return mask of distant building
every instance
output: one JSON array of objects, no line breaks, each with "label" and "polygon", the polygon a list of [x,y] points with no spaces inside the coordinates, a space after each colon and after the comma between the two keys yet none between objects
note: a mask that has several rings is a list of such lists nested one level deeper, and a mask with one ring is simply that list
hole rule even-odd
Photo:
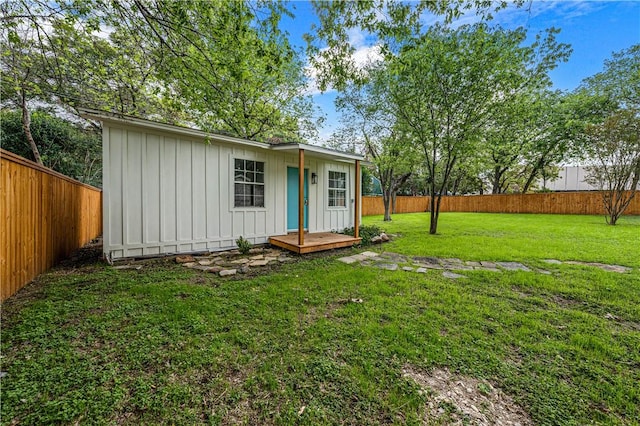
[{"label": "distant building", "polygon": [[542,189],[543,187],[553,191],[592,191],[597,189],[585,181],[588,173],[586,166],[566,166],[560,168],[558,178],[554,180],[547,180],[545,183],[541,178],[537,183],[538,188]]}]

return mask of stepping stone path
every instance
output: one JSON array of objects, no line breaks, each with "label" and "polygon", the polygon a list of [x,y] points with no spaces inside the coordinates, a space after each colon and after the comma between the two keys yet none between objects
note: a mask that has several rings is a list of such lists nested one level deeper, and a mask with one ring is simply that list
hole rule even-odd
[{"label": "stepping stone path", "polygon": [[[533,272],[548,275],[552,274],[549,270],[535,269],[518,262],[465,261],[455,258],[443,258],[415,256],[411,257],[395,253],[387,252],[379,253],[366,251],[361,253],[339,258],[338,261],[348,264],[353,264],[357,263],[362,266],[371,267],[393,271],[400,269],[407,272],[425,273],[429,270],[443,270],[442,275],[447,278],[456,279],[467,277],[450,271],[472,271],[476,270],[493,272],[516,271]],[[599,268],[606,271],[621,273],[631,272],[632,268],[618,265],[611,265],[593,262],[563,261],[552,259],[545,259],[544,262],[551,265],[569,264],[574,265],[585,265]]]}]

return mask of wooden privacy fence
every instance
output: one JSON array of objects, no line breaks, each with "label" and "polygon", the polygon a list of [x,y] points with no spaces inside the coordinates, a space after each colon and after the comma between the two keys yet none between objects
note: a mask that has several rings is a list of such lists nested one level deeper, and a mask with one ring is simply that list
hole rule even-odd
[{"label": "wooden privacy fence", "polygon": [[[587,192],[559,192],[532,194],[510,194],[459,196],[443,196],[441,206],[441,212],[479,212],[502,213],[530,213],[563,214],[605,214],[603,206],[601,193],[596,191]],[[425,212],[429,210],[429,196],[397,196],[395,213]],[[373,197],[367,196],[362,199],[362,216],[384,214],[384,208],[382,197]],[[633,200],[624,214],[635,215],[640,214],[640,193]]]},{"label": "wooden privacy fence", "polygon": [[4,150],[0,150],[0,300],[4,301],[37,276],[70,254],[102,233],[102,192],[98,189],[79,182]]}]

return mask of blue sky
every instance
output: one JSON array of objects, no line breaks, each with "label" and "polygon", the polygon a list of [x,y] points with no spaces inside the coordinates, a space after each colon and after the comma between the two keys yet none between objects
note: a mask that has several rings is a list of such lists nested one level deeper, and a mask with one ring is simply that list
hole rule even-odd
[{"label": "blue sky", "polygon": [[[605,59],[610,58],[612,53],[629,47],[640,42],[640,1],[547,1],[533,0],[528,11],[511,7],[495,15],[494,22],[508,28],[526,27],[530,37],[552,26],[562,30],[557,38],[560,42],[572,44],[573,52],[568,62],[560,64],[551,74],[555,89],[574,90],[582,80],[602,70]],[[292,1],[289,6],[296,18],[283,20],[282,28],[288,32],[293,45],[304,48],[303,34],[310,31],[311,24],[317,21],[313,13],[311,3],[303,1]],[[323,94],[313,92],[313,100],[326,117],[324,128],[320,130],[320,143],[330,135],[339,125],[339,114],[335,110],[333,102],[337,93],[329,91]],[[370,50],[374,42],[355,31],[350,39],[357,50],[363,54]],[[476,21],[474,14],[469,14],[462,17],[458,23],[468,23]]]}]

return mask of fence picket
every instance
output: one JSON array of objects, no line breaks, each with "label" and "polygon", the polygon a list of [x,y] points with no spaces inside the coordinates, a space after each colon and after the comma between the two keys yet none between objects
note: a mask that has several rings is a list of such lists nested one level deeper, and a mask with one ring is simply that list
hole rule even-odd
[{"label": "fence picket", "polygon": [[0,150],[0,262],[0,301],[4,301],[41,273],[46,271],[73,251],[102,233],[102,191],[98,189],[79,182],[4,150]]}]

